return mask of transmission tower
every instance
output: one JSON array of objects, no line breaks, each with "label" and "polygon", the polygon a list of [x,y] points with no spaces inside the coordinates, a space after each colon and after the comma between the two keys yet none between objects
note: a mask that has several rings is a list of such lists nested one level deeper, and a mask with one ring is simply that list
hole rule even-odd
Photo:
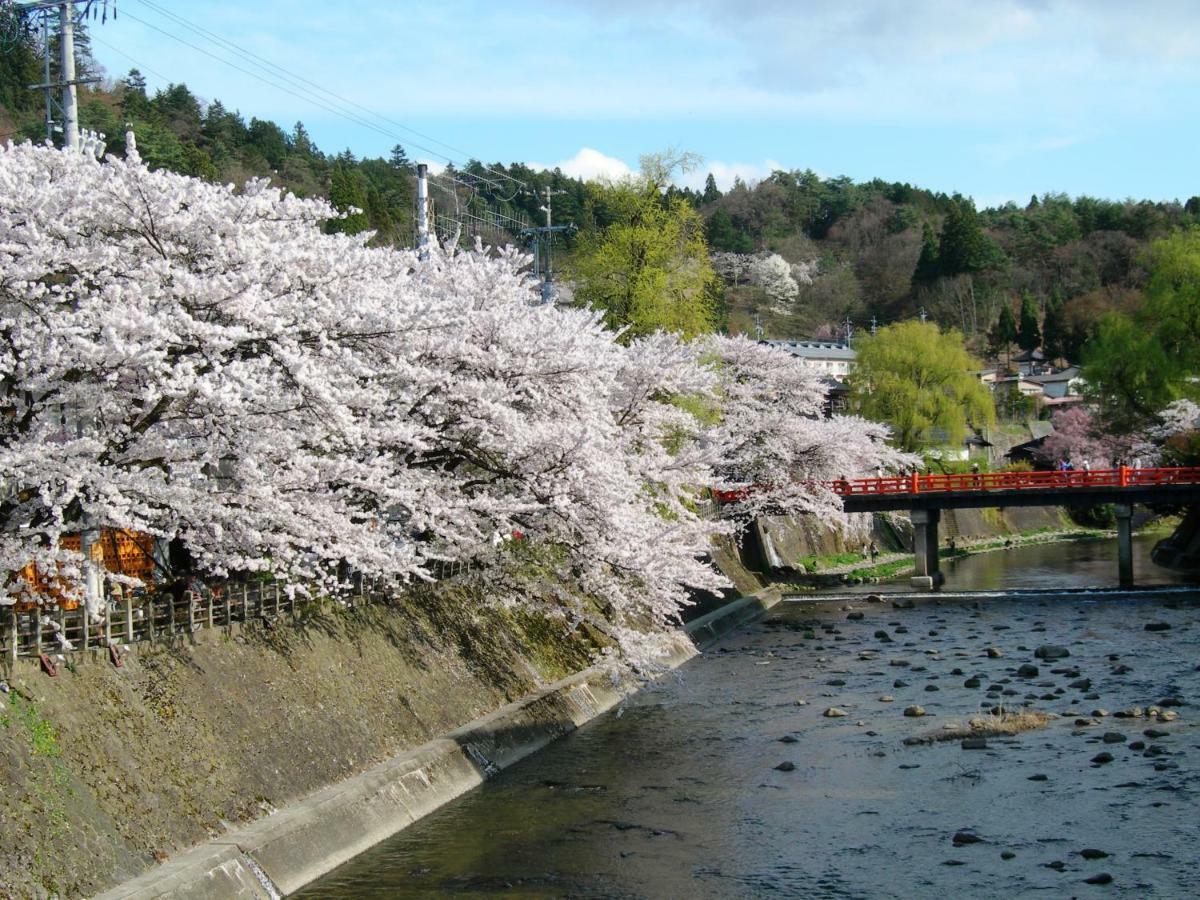
[{"label": "transmission tower", "polygon": [[[528,238],[532,241],[534,256],[533,273],[535,278],[541,278],[541,297],[543,302],[552,302],[556,293],[553,282],[552,251],[554,234],[574,231],[578,227],[573,224],[553,226],[552,213],[552,197],[567,192],[552,190],[548,185],[545,190],[545,205],[538,208],[546,214],[546,226],[527,227],[519,231],[520,235]],[[545,263],[541,263],[544,249]]]},{"label": "transmission tower", "polygon": [[[37,20],[43,45],[44,78],[42,83],[28,86],[32,90],[44,91],[46,138],[52,141],[54,131],[61,129],[65,147],[76,150],[79,145],[77,85],[99,82],[99,78],[76,78],[74,32],[76,23],[102,8],[105,22],[111,5],[114,20],[116,16],[116,0],[35,0],[31,2],[16,4],[14,8],[22,15]],[[52,23],[53,18],[57,18],[59,39],[59,70],[57,79],[51,79]],[[61,125],[55,126],[55,114],[61,117]],[[55,89],[61,92],[59,101],[54,96]]]}]

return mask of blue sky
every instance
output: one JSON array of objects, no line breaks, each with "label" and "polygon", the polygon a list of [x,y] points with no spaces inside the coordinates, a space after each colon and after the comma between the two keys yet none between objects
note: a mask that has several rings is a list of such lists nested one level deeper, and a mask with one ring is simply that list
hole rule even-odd
[{"label": "blue sky", "polygon": [[[1183,199],[1199,193],[1200,6],[1192,2],[1093,0],[864,0],[840,3],[799,0],[508,0],[504,2],[302,2],[298,0],[121,0],[118,20],[93,26],[95,55],[113,77],[138,64],[152,88],[185,81],[197,95],[288,126],[302,119],[322,150],[380,156],[399,140],[413,158],[532,162],[583,175],[620,175],[644,153],[675,147],[699,153],[706,162],[686,180],[699,184],[710,169],[724,186],[735,176],[760,179],[774,168],[811,168],[823,174],[906,181],[937,190],[963,192],[985,206],[1052,190],[1117,198]],[[261,82],[162,34],[153,25],[247,68],[252,66],[163,13],[177,15],[391,120],[373,131]]]}]

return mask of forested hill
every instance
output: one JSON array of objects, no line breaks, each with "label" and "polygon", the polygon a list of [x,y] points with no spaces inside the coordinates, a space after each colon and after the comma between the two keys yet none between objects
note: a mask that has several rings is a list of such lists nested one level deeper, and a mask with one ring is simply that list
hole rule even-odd
[{"label": "forested hill", "polygon": [[[671,188],[667,195],[685,200],[699,211],[718,272],[725,278],[723,314],[732,331],[753,331],[756,321],[770,337],[838,336],[847,319],[859,330],[925,312],[939,323],[961,329],[981,348],[1005,307],[1030,306],[1046,330],[1047,350],[1074,359],[1102,312],[1136,306],[1145,277],[1141,250],[1150,240],[1200,220],[1200,196],[1181,202],[1118,201],[1050,194],[978,213],[970,199],[897,183],[819,177],[811,171],[779,172],[756,184],[737,183],[722,193],[710,176],[703,191]],[[150,164],[213,180],[238,183],[254,176],[267,177],[300,195],[328,197],[338,208],[360,207],[364,213],[329,225],[347,231],[375,229],[380,243],[412,242],[415,171],[403,147],[396,146],[388,158],[358,158],[349,150],[334,154],[317,148],[301,122],[286,128],[272,121],[244,117],[218,100],[204,101],[181,83],[150,94],[137,70],[101,89],[80,91],[81,125],[107,134],[111,151],[122,152],[126,122],[133,124],[141,154]],[[483,165],[473,160],[463,170],[487,178],[452,200],[466,210],[492,209],[539,223],[543,189],[554,188],[555,222],[578,224],[581,235],[609,226],[617,214],[605,189],[555,172],[535,171],[520,163]],[[41,95],[23,87],[41,79],[41,63],[30,44],[11,41],[0,47],[0,137],[42,139]],[[753,276],[749,254],[776,253],[790,264],[795,288],[780,294]],[[85,70],[88,66],[86,30],[81,40]],[[525,183],[527,191],[517,191],[505,175]],[[578,238],[567,237],[563,249],[568,256]]]}]

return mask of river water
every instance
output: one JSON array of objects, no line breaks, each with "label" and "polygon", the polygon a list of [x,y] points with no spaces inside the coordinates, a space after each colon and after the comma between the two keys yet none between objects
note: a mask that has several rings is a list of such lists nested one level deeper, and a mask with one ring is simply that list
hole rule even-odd
[{"label": "river water", "polygon": [[[782,603],[765,620],[740,631],[623,705],[315,883],[300,896],[323,898],[493,896],[530,898],[927,897],[1200,897],[1200,727],[1200,607],[1182,598],[919,600],[912,610],[862,599]],[[1110,541],[1026,547],[968,558],[948,566],[948,588],[1110,586],[1115,580],[1115,548]],[[938,730],[1000,703],[1055,713],[1048,726],[1013,737],[988,737],[986,749],[963,749],[959,741],[906,746],[904,738]],[[1148,707],[1164,699],[1181,701],[1175,721],[1101,715]],[[1180,581],[1147,562],[1149,540],[1136,547],[1141,583]],[[1035,659],[1033,650],[1044,643],[1064,645],[1071,656],[1052,662]],[[921,719],[902,715],[910,704],[926,709]],[[1016,674],[1027,663],[1040,667],[1036,677]],[[967,845],[953,842],[960,831],[980,839]],[[844,718],[825,717],[829,706],[846,711]],[[1104,887],[1085,880],[1110,875]]]}]

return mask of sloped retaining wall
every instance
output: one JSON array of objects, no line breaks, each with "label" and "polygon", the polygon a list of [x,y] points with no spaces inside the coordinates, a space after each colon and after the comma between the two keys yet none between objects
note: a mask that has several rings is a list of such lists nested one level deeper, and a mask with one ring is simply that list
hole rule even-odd
[{"label": "sloped retaining wall", "polygon": [[[632,680],[615,682],[608,672],[592,667],[478,719],[468,725],[382,763],[361,774],[329,786],[273,814],[184,853],[158,867],[101,895],[101,900],[147,900],[151,898],[275,898],[289,894],[483,782],[482,781],[610,709],[639,686]],[[758,616],[778,602],[778,593],[765,591],[698,618],[674,638],[660,662],[670,670],[696,655],[698,648]]]}]

